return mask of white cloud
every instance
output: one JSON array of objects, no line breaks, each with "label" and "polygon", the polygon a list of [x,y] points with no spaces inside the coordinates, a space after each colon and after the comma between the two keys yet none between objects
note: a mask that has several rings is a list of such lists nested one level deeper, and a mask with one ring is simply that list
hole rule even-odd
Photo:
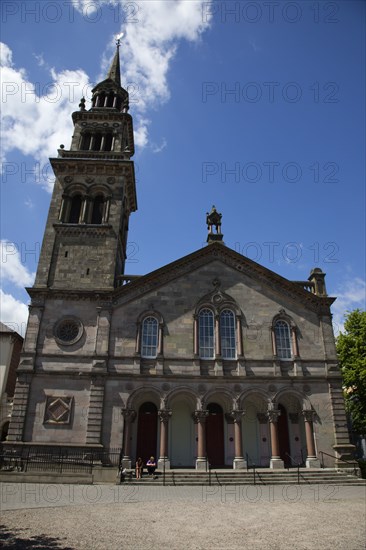
[{"label": "white cloud", "polygon": [[164,137],[160,145],[153,145],[153,153],[159,153],[166,148],[167,144],[167,142],[165,138]]},{"label": "white cloud", "polygon": [[346,312],[358,308],[365,309],[366,293],[366,284],[364,280],[358,277],[346,280],[338,290],[333,294],[338,297],[332,307],[333,317],[333,325],[336,336],[340,332],[344,332],[344,316]]},{"label": "white cloud", "polygon": [[15,331],[24,336],[28,318],[28,309],[27,305],[15,299],[12,295],[4,293],[0,288],[0,300],[1,304],[0,313],[0,320],[10,328]]},{"label": "white cloud", "polygon": [[[1,119],[2,125],[3,163],[8,152],[14,150],[19,150],[25,155],[31,155],[43,167],[48,164],[48,158],[57,155],[57,149],[61,143],[68,143],[71,138],[73,127],[70,115],[73,110],[77,110],[80,99],[90,88],[88,76],[81,70],[73,71],[66,70],[59,73],[52,69],[49,71],[50,79],[48,83],[44,84],[29,82],[25,69],[15,68],[12,62],[12,54],[7,45],[2,44],[1,51],[2,73],[2,100]],[[52,190],[54,178],[50,178],[48,174],[39,180],[48,190]]]},{"label": "white cloud", "polygon": [[[122,77],[123,85],[129,87],[131,105],[136,124],[135,138],[138,146],[143,147],[148,144],[148,129],[149,123],[146,119],[146,113],[148,109],[155,108],[169,99],[170,94],[168,82],[168,74],[171,63],[174,58],[180,40],[186,40],[190,42],[197,42],[205,30],[209,29],[211,17],[210,13],[203,15],[203,6],[208,2],[179,0],[172,1],[160,0],[151,0],[142,2],[133,2],[125,22],[120,26],[125,34],[122,39],[120,52]],[[109,66],[112,53],[115,49],[114,38],[108,56],[104,56],[103,70],[99,78],[103,78]],[[80,11],[84,10],[88,0],[74,0],[74,5]],[[122,15],[126,5],[125,0],[116,0],[115,5],[119,2]],[[110,0],[102,0],[99,5],[110,4]]]},{"label": "white cloud", "polygon": [[[129,88],[136,128],[135,135],[136,145],[141,148],[148,145],[148,129],[150,122],[146,116],[147,110],[158,106],[169,98],[168,73],[180,40],[196,42],[210,25],[210,14],[202,15],[204,2],[180,0],[173,1],[155,0],[125,4],[125,0],[101,0],[97,3],[89,0],[73,0],[74,7],[86,18],[93,11],[119,6],[121,27],[125,34],[121,45],[122,83]],[[65,70],[58,73],[53,69],[49,69],[44,55],[36,56],[37,62],[51,75],[47,85],[30,81],[24,69],[13,64],[11,49],[5,44],[1,44],[2,84],[2,124],[3,162],[8,152],[15,150],[31,156],[44,167],[48,164],[48,158],[57,155],[57,150],[62,142],[68,148],[73,128],[70,113],[77,109],[81,96],[89,97],[91,85],[87,74],[81,70]],[[115,47],[114,37],[104,61],[100,79],[104,79]],[[53,187],[54,177],[42,177],[40,183],[51,192]]]},{"label": "white cloud", "polygon": [[1,247],[1,262],[0,267],[1,281],[3,282],[7,281],[21,288],[32,285],[35,277],[35,273],[31,273],[22,262],[21,253],[20,255],[19,249],[16,244],[5,240],[0,241]]}]

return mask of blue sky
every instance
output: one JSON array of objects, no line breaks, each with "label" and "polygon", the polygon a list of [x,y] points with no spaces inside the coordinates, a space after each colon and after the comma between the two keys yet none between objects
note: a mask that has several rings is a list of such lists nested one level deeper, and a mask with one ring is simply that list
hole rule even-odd
[{"label": "blue sky", "polygon": [[130,92],[135,131],[138,211],[131,216],[126,274],[144,274],[202,247],[206,239],[205,214],[214,204],[223,215],[224,243],[290,280],[306,280],[313,266],[325,270],[328,293],[339,298],[333,307],[335,331],[341,327],[344,311],[365,306],[365,3],[360,1],[318,2],[221,2],[171,1],[127,2],[118,0],[22,1],[2,1],[2,159],[3,163],[1,193],[2,283],[1,320],[21,331],[26,323],[28,296],[23,287],[32,285],[51,196],[53,178],[47,158],[56,155],[60,142],[69,148],[72,132],[71,116],[84,93],[89,98],[92,85],[104,78],[114,51],[114,36],[124,30],[121,49],[122,79]]}]

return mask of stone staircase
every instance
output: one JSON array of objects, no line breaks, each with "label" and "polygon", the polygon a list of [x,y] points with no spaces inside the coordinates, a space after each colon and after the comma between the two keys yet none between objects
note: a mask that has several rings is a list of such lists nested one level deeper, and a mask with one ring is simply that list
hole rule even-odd
[{"label": "stone staircase", "polygon": [[128,484],[146,486],[160,485],[171,486],[224,485],[270,485],[309,484],[346,485],[366,486],[366,480],[355,476],[353,470],[317,469],[312,469],[300,468],[298,476],[297,468],[286,470],[274,470],[264,469],[252,470],[211,470],[211,472],[199,472],[195,470],[167,470],[165,473],[165,482],[163,472],[157,471],[154,478],[149,477],[145,472],[141,480],[136,480],[132,471],[128,472],[122,484]]}]

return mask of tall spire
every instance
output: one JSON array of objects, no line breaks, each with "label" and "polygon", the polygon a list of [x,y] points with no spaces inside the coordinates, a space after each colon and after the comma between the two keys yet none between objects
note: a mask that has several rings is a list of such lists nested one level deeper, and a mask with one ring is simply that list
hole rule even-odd
[{"label": "tall spire", "polygon": [[118,87],[121,87],[120,63],[119,54],[120,43],[120,39],[117,39],[116,44],[116,51],[107,76],[107,77],[117,84]]}]

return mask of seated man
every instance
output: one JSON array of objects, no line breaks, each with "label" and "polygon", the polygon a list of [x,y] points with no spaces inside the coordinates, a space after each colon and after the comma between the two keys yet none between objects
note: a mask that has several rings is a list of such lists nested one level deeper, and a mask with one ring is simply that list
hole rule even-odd
[{"label": "seated man", "polygon": [[156,469],[156,464],[155,460],[153,456],[151,456],[149,460],[146,462],[146,466],[148,471],[149,476],[154,476],[154,473]]}]

